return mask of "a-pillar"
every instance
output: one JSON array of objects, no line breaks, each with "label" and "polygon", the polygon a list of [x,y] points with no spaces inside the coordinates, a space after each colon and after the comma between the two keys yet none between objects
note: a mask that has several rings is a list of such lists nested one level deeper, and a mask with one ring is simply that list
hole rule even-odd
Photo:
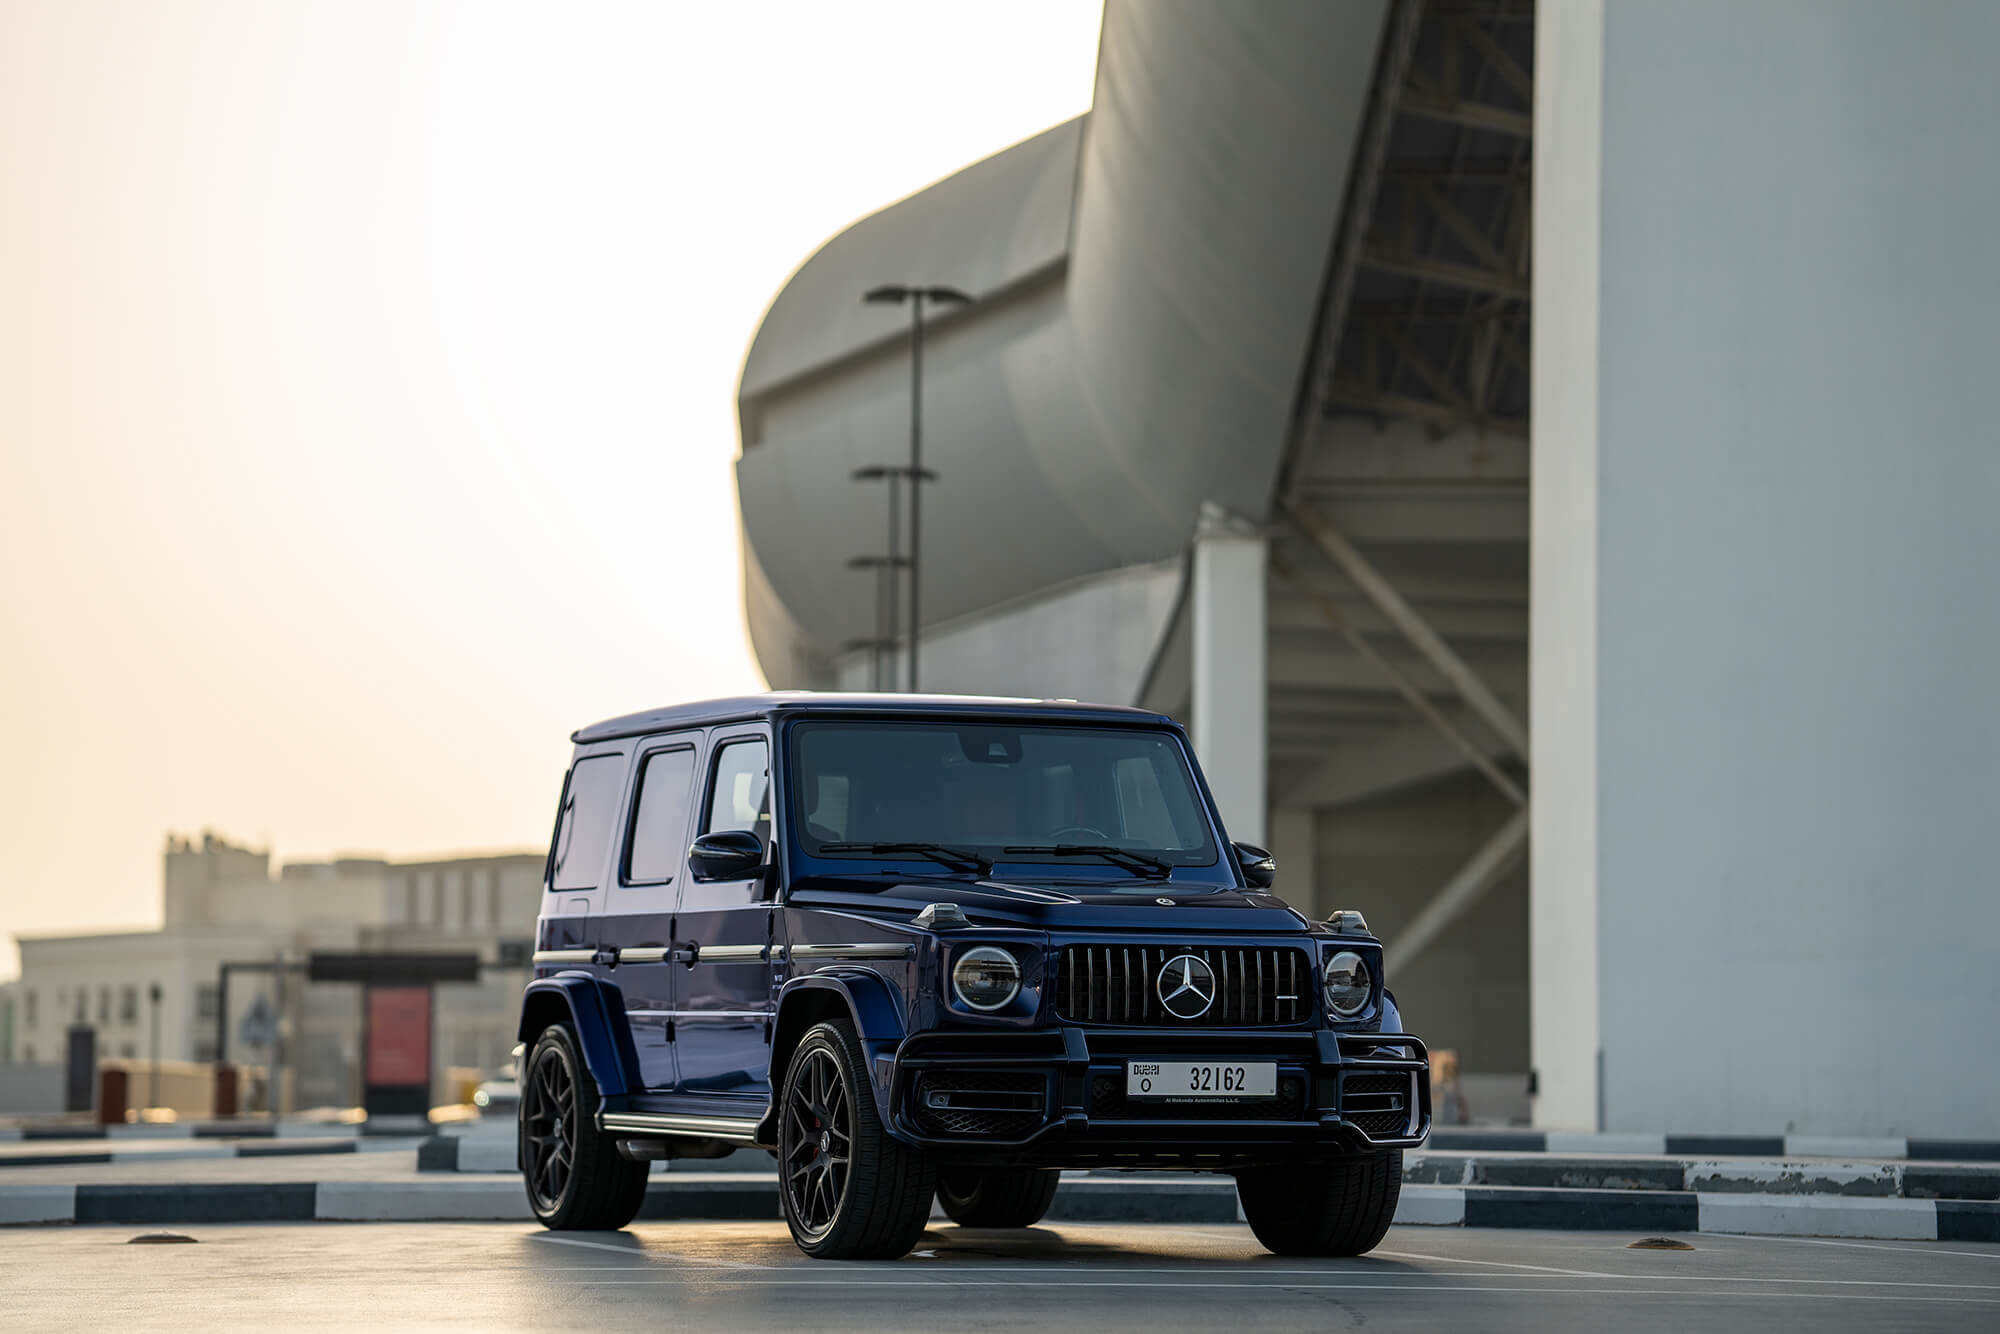
[{"label": "a-pillar", "polygon": [[1231,838],[1262,845],[1266,836],[1266,539],[1254,526],[1210,504],[1202,510],[1195,535],[1192,588],[1192,691],[1193,735],[1198,756]]}]

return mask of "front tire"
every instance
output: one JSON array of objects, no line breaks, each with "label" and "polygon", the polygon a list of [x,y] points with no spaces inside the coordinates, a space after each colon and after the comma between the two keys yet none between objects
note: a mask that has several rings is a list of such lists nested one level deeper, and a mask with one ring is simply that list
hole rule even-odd
[{"label": "front tire", "polygon": [[1060,1171],[1028,1168],[959,1168],[945,1168],[938,1171],[937,1198],[946,1215],[961,1226],[976,1227],[1013,1228],[1031,1226],[1045,1216],[1053,1201],[1060,1182]]},{"label": "front tire", "polygon": [[618,1230],[637,1216],[645,1195],[650,1163],[630,1161],[618,1153],[614,1140],[595,1129],[600,1096],[579,1052],[576,1037],[566,1024],[545,1028],[525,1063],[519,1114],[520,1162],[531,1208],[543,1225],[554,1230]]},{"label": "front tire", "polygon": [[779,1121],[779,1164],[783,1213],[796,1245],[810,1257],[832,1259],[883,1259],[904,1256],[924,1234],[935,1184],[933,1167],[922,1155],[890,1139],[884,1131],[869,1084],[860,1043],[850,1022],[839,1020],[818,1024],[805,1034],[786,1068]]},{"label": "front tire", "polygon": [[1402,1150],[1385,1150],[1326,1163],[1295,1167],[1248,1169],[1238,1174],[1238,1193],[1244,1215],[1260,1243],[1276,1254],[1292,1256],[1353,1256],[1366,1253],[1379,1244],[1393,1220],[1400,1195]]}]

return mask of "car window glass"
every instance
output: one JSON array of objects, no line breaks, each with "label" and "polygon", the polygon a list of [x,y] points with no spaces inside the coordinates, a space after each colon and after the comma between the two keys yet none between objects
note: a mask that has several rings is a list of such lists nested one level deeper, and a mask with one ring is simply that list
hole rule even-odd
[{"label": "car window glass", "polygon": [[590,889],[597,885],[611,841],[625,767],[623,754],[586,757],[575,764],[566,787],[550,859],[550,886],[556,890]]},{"label": "car window glass", "polygon": [[626,879],[636,883],[662,883],[672,880],[685,848],[694,773],[694,751],[688,747],[655,751],[645,757],[640,777],[627,856]]},{"label": "car window glass", "polygon": [[1171,733],[1154,729],[936,723],[900,720],[877,722],[831,721],[799,724],[793,731],[793,770],[808,853],[821,843],[934,842],[1000,857],[1009,845],[1106,843],[1188,867],[1216,865],[1218,853],[1183,751]]},{"label": "car window glass", "polygon": [[710,833],[735,830],[755,832],[768,846],[770,839],[770,808],[768,746],[762,738],[727,743],[719,752],[704,832]]}]

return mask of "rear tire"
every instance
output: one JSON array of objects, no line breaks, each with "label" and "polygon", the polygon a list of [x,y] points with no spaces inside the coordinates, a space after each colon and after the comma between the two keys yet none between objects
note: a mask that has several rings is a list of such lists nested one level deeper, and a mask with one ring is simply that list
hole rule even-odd
[{"label": "rear tire", "polygon": [[946,1214],[961,1226],[1005,1228],[1028,1227],[1040,1220],[1051,1206],[1060,1182],[1060,1171],[1028,1168],[991,1168],[957,1167],[938,1170],[937,1199]]},{"label": "rear tire", "polygon": [[618,1152],[614,1139],[595,1129],[600,1096],[580,1053],[575,1035],[567,1024],[546,1027],[524,1064],[519,1111],[519,1159],[531,1208],[544,1226],[554,1230],[618,1230],[635,1218],[644,1200],[650,1163],[630,1161]]},{"label": "rear tire", "polygon": [[933,1167],[921,1154],[894,1141],[885,1133],[868,1078],[860,1042],[850,1022],[838,1020],[817,1024],[803,1036],[787,1067],[779,1105],[778,1159],[783,1213],[796,1245],[810,1257],[830,1259],[888,1259],[905,1255],[922,1238],[936,1182]]},{"label": "rear tire", "polygon": [[1261,1244],[1276,1254],[1295,1256],[1356,1256],[1372,1250],[1382,1239],[1393,1220],[1400,1195],[1402,1150],[1386,1150],[1331,1162],[1294,1167],[1249,1169],[1237,1174],[1239,1198],[1245,1217]]}]

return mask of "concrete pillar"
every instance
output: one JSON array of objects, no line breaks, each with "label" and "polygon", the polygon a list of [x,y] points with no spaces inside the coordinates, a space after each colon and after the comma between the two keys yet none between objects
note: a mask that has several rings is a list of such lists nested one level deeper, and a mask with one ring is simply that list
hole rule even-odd
[{"label": "concrete pillar", "polygon": [[1192,655],[1193,735],[1198,756],[1232,839],[1260,844],[1265,840],[1266,796],[1266,538],[1252,526],[1212,505],[1203,507],[1195,536],[1192,590]]},{"label": "concrete pillar", "polygon": [[1535,1081],[1534,1116],[1538,1125],[1587,1130],[1598,1129],[1597,744],[1597,364],[1603,0],[1546,0],[1537,9],[1536,152],[1533,226],[1535,319],[1532,330],[1531,714],[1530,929],[1530,1042]]},{"label": "concrete pillar", "polygon": [[1537,11],[1534,257],[1532,1027],[1541,1124],[1639,1131],[1977,1138],[2000,1135],[2000,1071],[1975,1038],[2000,1022],[1991,951],[2000,929],[1990,836],[2000,756],[1993,664],[2000,656],[2000,555],[1993,510],[2000,488],[1996,192],[2000,169],[2000,5],[1881,5],[1868,0],[1689,0],[1670,6],[1612,0],[1543,0]]}]

